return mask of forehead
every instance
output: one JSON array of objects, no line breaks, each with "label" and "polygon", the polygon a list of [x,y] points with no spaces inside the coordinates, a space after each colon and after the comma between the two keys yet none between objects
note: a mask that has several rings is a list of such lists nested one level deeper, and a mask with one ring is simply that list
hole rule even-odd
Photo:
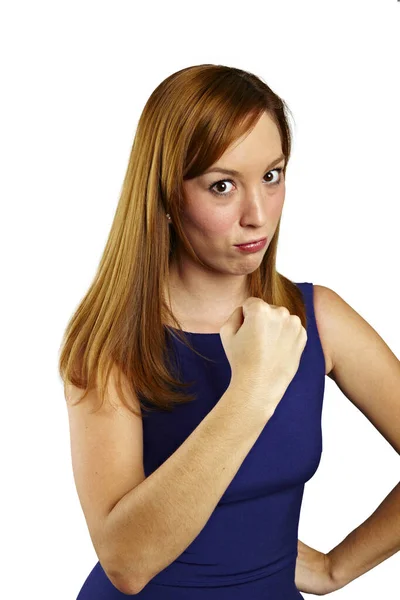
[{"label": "forehead", "polygon": [[231,144],[217,161],[206,170],[205,173],[217,171],[232,175],[241,175],[243,171],[247,171],[267,169],[271,168],[281,160],[284,160],[279,129],[269,115],[264,113],[253,127],[240,138]]}]

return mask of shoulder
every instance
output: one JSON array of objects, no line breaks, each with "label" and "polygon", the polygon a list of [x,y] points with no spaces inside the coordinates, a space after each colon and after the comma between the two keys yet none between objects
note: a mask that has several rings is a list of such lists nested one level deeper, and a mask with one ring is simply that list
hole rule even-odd
[{"label": "shoulder", "polygon": [[332,371],[334,365],[333,360],[332,336],[331,334],[335,325],[335,307],[339,296],[331,289],[323,285],[313,284],[314,295],[313,296],[314,311],[319,335],[325,358],[326,368],[326,376]]}]

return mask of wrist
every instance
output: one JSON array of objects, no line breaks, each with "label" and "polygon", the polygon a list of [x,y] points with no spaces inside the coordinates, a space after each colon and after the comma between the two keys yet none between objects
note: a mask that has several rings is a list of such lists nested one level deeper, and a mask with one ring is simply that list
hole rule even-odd
[{"label": "wrist", "polygon": [[273,398],[272,390],[268,391],[267,386],[263,385],[261,390],[259,386],[240,380],[236,380],[232,378],[229,387],[234,397],[239,399],[240,404],[243,408],[247,408],[252,412],[258,412],[263,419],[267,421],[269,420],[275,411],[276,407],[279,402],[274,395]]}]

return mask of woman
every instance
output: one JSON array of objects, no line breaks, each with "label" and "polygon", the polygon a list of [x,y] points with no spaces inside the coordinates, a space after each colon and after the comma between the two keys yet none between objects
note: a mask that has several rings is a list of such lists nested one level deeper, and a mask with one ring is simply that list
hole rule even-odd
[{"label": "woman", "polygon": [[[360,407],[399,452],[400,424],[393,418],[400,377],[399,362],[376,332],[334,290],[306,282],[296,284],[276,271],[276,256],[285,192],[285,177],[291,151],[291,136],[285,103],[260,78],[238,69],[207,64],[186,68],[168,77],[151,95],[140,118],[117,211],[97,275],[66,329],[60,361],[69,415],[73,468],[77,490],[98,560],[79,592],[78,600],[110,600],[133,594],[147,600],[169,599],[302,598],[300,591],[323,595],[342,587],[398,550],[398,485],[372,516],[326,555],[296,539],[304,485],[318,469],[322,450],[321,417],[325,378],[329,374],[350,400]],[[373,366],[368,358],[371,348],[378,351]],[[242,246],[260,239],[259,245]]]}]

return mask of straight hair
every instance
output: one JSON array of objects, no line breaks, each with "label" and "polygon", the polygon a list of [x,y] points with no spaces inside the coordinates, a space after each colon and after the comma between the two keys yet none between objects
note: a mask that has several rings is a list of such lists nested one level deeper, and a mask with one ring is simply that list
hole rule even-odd
[{"label": "straight hair", "polygon": [[[264,82],[252,73],[223,65],[203,64],[182,69],[166,78],[153,92],[146,103],[138,123],[120,196],[106,245],[93,281],[68,323],[60,347],[59,372],[65,386],[70,383],[85,391],[79,400],[83,400],[91,389],[97,389],[102,406],[105,400],[109,377],[116,375],[116,384],[121,401],[136,416],[146,417],[145,411],[163,410],[171,412],[174,405],[193,401],[196,397],[183,391],[194,382],[185,383],[180,379],[178,362],[169,334],[175,336],[194,352],[209,360],[195,350],[165,301],[164,292],[168,279],[170,261],[175,255],[178,242],[199,265],[206,266],[195,253],[184,232],[181,217],[184,204],[183,181],[199,176],[218,160],[230,145],[253,128],[264,111],[271,117],[279,130],[285,162],[283,173],[285,177],[291,152],[292,138],[286,103]],[[307,328],[306,308],[301,290],[290,280],[276,271],[276,259],[280,225],[279,220],[275,233],[259,267],[247,277],[250,295],[277,306],[285,306],[291,314],[299,316],[303,326]],[[140,401],[141,415],[137,413],[129,400],[129,394],[136,396]],[[164,325],[166,321],[175,323],[175,333]],[[126,384],[127,397],[122,389],[121,376]],[[168,212],[171,216],[171,226],[165,216]]]}]

